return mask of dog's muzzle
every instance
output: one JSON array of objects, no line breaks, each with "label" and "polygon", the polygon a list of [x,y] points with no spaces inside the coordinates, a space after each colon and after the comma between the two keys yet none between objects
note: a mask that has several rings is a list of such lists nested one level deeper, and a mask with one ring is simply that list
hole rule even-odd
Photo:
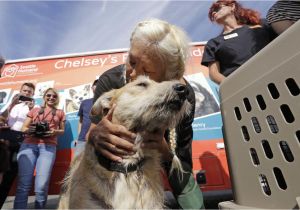
[{"label": "dog's muzzle", "polygon": [[176,84],[172,86],[177,95],[177,97],[169,102],[168,105],[171,109],[176,110],[180,110],[183,104],[186,99],[189,92],[185,85],[180,84]]}]

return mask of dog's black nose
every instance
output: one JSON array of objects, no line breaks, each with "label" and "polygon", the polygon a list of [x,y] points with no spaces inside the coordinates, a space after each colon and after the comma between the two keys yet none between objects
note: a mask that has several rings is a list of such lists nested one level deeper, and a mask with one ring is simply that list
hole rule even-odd
[{"label": "dog's black nose", "polygon": [[174,86],[173,84],[173,88],[176,92],[181,100],[185,100],[188,93],[188,90],[185,85],[179,84],[175,84]]}]

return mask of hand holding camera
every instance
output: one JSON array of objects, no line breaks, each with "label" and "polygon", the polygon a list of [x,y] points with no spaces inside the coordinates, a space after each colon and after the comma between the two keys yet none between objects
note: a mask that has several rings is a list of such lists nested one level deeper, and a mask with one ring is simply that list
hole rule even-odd
[{"label": "hand holding camera", "polygon": [[49,124],[48,122],[42,121],[43,122],[39,122],[30,124],[28,131],[29,134],[33,136],[41,138],[45,137],[49,137],[53,135],[53,131],[50,131]]},{"label": "hand holding camera", "polygon": [[34,107],[34,99],[26,96],[20,95],[19,98],[19,102],[23,102],[28,106],[30,110]]},{"label": "hand holding camera", "polygon": [[32,102],[33,100],[33,98],[27,96],[21,95],[20,95],[18,99],[19,101],[26,102]]}]

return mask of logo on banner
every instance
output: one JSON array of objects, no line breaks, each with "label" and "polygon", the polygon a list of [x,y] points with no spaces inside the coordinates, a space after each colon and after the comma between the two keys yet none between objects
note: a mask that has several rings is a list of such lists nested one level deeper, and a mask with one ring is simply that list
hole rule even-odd
[{"label": "logo on banner", "polygon": [[15,76],[19,69],[19,66],[15,64],[12,64],[12,65],[5,67],[1,75],[3,77],[15,77]]},{"label": "logo on banner", "polygon": [[38,68],[36,64],[21,65],[13,64],[6,67],[5,67],[1,75],[3,77],[15,77],[16,75],[19,76],[28,76],[38,74]]}]

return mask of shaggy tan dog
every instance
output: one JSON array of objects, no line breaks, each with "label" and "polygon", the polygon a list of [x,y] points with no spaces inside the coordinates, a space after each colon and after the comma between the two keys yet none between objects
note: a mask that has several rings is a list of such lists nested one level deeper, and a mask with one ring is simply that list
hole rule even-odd
[{"label": "shaggy tan dog", "polygon": [[[135,81],[130,83],[120,89],[111,91],[101,96],[94,105],[91,112],[91,116],[104,116],[114,103],[116,105],[113,115],[112,122],[123,125],[128,129],[138,134],[135,143],[137,150],[136,154],[124,158],[122,163],[111,163],[95,151],[91,143],[87,143],[85,150],[82,154],[75,159],[65,180],[64,187],[64,191],[61,197],[59,208],[69,209],[78,208],[85,209],[89,208],[100,209],[106,208],[121,209],[159,209],[163,208],[164,197],[163,186],[160,174],[161,166],[160,156],[157,150],[151,150],[141,149],[140,145],[143,140],[139,133],[144,131],[151,132],[167,128],[174,128],[183,116],[188,113],[190,109],[190,105],[186,99],[187,89],[177,81],[170,81],[157,83],[145,77],[140,77]],[[178,163],[173,166],[176,168],[181,168],[177,158]],[[176,146],[174,138],[171,143]]]}]

